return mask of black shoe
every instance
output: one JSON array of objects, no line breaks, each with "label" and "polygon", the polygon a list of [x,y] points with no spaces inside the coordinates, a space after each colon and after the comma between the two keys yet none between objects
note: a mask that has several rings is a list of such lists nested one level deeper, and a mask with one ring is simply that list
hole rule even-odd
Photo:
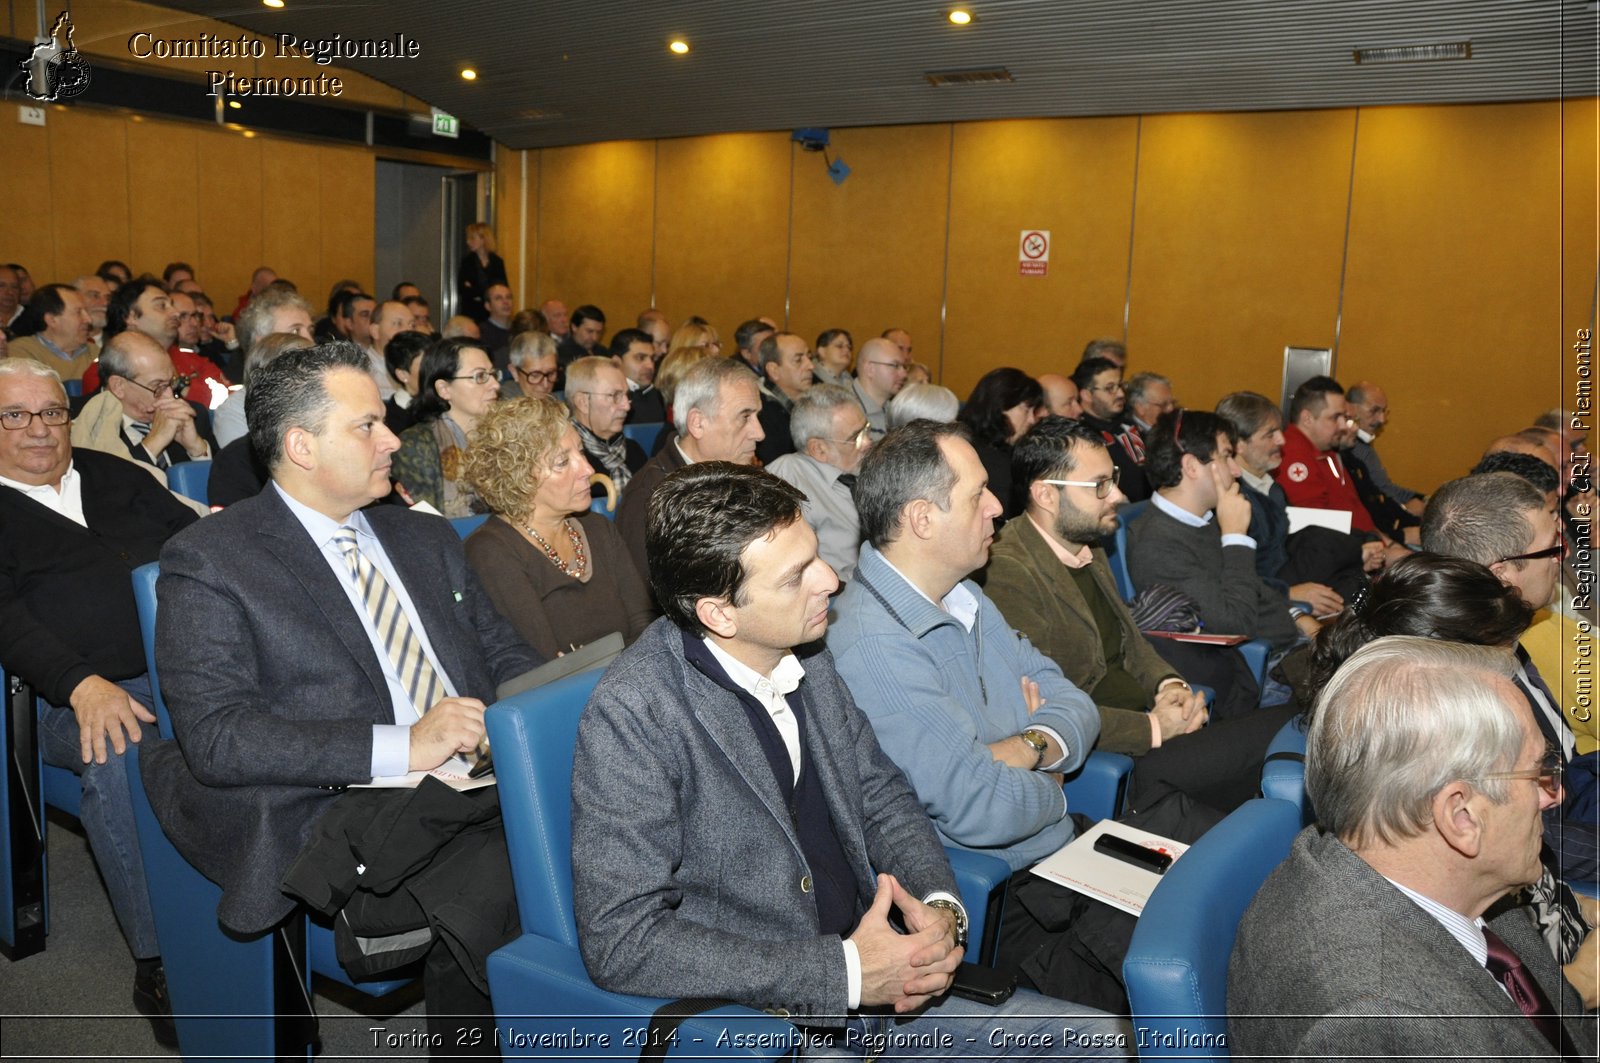
[{"label": "black shoe", "polygon": [[157,1042],[166,1048],[178,1049],[178,1038],[171,1011],[171,1006],[163,967],[157,966],[149,973],[136,973],[132,997],[133,1006],[151,1022],[153,1034]]}]

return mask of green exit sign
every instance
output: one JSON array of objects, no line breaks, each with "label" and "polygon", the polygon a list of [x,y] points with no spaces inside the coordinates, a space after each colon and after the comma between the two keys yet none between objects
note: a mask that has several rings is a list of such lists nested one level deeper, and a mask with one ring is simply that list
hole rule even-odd
[{"label": "green exit sign", "polygon": [[456,117],[436,110],[433,114],[433,133],[438,136],[453,138],[459,138],[459,122]]}]

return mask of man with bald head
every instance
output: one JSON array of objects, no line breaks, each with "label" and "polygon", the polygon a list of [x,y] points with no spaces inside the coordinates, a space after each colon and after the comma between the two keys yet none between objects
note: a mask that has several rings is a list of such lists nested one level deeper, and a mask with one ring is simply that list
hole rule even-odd
[{"label": "man with bald head", "polygon": [[567,339],[570,332],[570,316],[568,308],[560,300],[550,299],[540,306],[540,310],[545,319],[549,333],[556,339],[558,344]]},{"label": "man with bald head", "polygon": [[1356,438],[1349,453],[1364,466],[1374,487],[1412,515],[1420,517],[1426,501],[1421,493],[1394,483],[1374,445],[1387,423],[1389,413],[1387,393],[1373,381],[1361,380],[1346,391],[1347,413],[1356,421]]},{"label": "man with bald head", "polygon": [[888,431],[888,418],[885,406],[904,386],[910,369],[911,359],[908,351],[904,351],[891,339],[880,337],[867,340],[858,353],[856,378],[850,384],[867,416],[871,435],[874,440],[880,439]]},{"label": "man with bald head", "polygon": [[210,458],[214,443],[206,407],[182,399],[173,394],[174,367],[169,353],[145,333],[131,329],[117,334],[109,341],[99,363],[105,389],[87,402],[72,427],[74,445],[116,454],[163,469],[180,462]]},{"label": "man with bald head", "polygon": [[1082,408],[1077,385],[1068,377],[1054,373],[1045,373],[1037,378],[1045,394],[1046,404],[1050,415],[1076,420],[1082,416]]}]

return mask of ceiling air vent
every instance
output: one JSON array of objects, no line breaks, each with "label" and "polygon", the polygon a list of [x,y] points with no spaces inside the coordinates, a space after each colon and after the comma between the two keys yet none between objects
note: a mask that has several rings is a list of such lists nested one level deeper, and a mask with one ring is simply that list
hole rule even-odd
[{"label": "ceiling air vent", "polygon": [[1015,79],[1007,68],[995,68],[928,72],[923,75],[931,86],[936,87],[963,85],[1013,83]]},{"label": "ceiling air vent", "polygon": [[1387,46],[1355,49],[1353,53],[1355,64],[1362,65],[1457,59],[1470,59],[1472,54],[1471,41],[1453,42]]}]

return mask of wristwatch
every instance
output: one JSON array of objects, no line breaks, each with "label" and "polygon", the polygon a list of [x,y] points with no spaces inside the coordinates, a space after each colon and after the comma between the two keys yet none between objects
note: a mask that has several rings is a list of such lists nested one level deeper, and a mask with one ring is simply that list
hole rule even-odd
[{"label": "wristwatch", "polygon": [[1022,740],[1034,749],[1036,753],[1036,760],[1032,770],[1036,770],[1043,764],[1048,751],[1049,741],[1045,734],[1037,730],[1031,728],[1022,732],[1020,736]]},{"label": "wristwatch", "polygon": [[956,944],[963,948],[967,945],[968,937],[968,919],[966,913],[959,904],[944,898],[935,898],[925,902],[928,907],[952,912],[955,918]]}]

